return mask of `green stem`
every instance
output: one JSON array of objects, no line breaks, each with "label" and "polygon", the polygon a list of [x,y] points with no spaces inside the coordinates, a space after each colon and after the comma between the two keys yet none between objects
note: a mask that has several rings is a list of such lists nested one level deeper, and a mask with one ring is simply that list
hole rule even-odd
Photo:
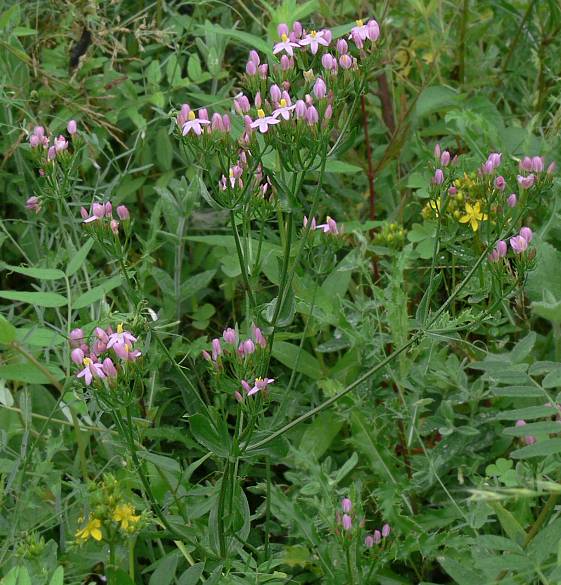
[{"label": "green stem", "polygon": [[128,544],[128,554],[129,576],[133,584],[135,581],[135,553],[134,555],[135,549],[135,538],[130,538]]},{"label": "green stem", "polygon": [[234,237],[243,280],[253,310],[255,310],[256,306],[247,271],[247,268],[242,249],[240,238],[235,219],[235,210],[230,210],[230,218]]}]

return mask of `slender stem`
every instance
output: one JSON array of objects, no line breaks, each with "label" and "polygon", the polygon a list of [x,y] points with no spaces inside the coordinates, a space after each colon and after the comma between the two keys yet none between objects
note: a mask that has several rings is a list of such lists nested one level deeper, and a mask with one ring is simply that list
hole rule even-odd
[{"label": "slender stem", "polygon": [[346,555],[347,571],[349,579],[348,584],[350,585],[354,585],[354,579],[351,561],[350,554],[350,546],[346,546]]},{"label": "slender stem", "polygon": [[177,230],[177,239],[178,239],[175,258],[174,277],[174,287],[176,307],[176,320],[179,321],[181,317],[181,281],[184,247],[184,243],[183,239],[186,222],[185,217],[181,216],[179,219]]},{"label": "slender stem", "polygon": [[225,460],[223,475],[222,474],[218,503],[218,511],[217,515],[218,525],[218,532],[220,555],[221,558],[226,558],[225,526],[224,521],[224,511],[226,488],[226,480],[229,479],[229,460]]},{"label": "slender stem", "polygon": [[[523,28],[530,16],[534,6],[537,0],[531,0],[521,21],[518,28],[513,40],[510,45],[509,50],[503,62],[502,67],[502,73],[504,73],[507,68],[514,51],[520,39]],[[502,75],[498,75],[498,80],[503,79]]]},{"label": "slender stem", "polygon": [[463,2],[462,15],[460,27],[459,43],[458,48],[458,80],[460,85],[465,84],[465,41],[469,8],[469,0],[464,0]]},{"label": "slender stem", "polygon": [[232,230],[234,237],[243,280],[252,308],[255,310],[256,306],[255,298],[254,298],[247,271],[247,266],[244,257],[241,245],[240,238],[235,219],[235,211],[231,209],[230,215]]},{"label": "slender stem", "polygon": [[130,538],[128,544],[128,553],[129,575],[130,578],[133,583],[135,582],[135,545],[136,541],[135,538]]}]

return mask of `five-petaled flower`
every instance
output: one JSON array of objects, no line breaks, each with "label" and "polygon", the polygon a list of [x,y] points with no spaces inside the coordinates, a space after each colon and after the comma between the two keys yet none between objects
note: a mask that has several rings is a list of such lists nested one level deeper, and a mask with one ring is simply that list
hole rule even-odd
[{"label": "five-petaled flower", "polygon": [[268,385],[274,383],[274,379],[264,378],[256,378],[254,384],[253,388],[246,392],[248,396],[250,396],[255,394],[262,390],[266,389]]},{"label": "five-petaled flower", "polygon": [[465,215],[459,218],[459,222],[464,223],[469,223],[471,227],[474,232],[478,230],[480,222],[487,220],[487,214],[481,211],[480,203],[476,202],[473,206],[472,204],[466,202],[465,207]]},{"label": "five-petaled flower", "polygon": [[288,36],[284,32],[281,36],[281,42],[275,43],[273,50],[273,54],[276,54],[280,52],[285,51],[291,58],[294,54],[293,47],[299,47],[298,43],[290,41]]},{"label": "five-petaled flower", "polygon": [[281,121],[272,116],[266,116],[262,109],[257,109],[258,118],[250,124],[251,128],[258,128],[261,133],[267,133],[269,126],[278,124]]},{"label": "five-petaled flower", "polygon": [[101,522],[100,519],[96,518],[89,517],[88,521],[85,527],[77,531],[75,536],[79,540],[83,542],[87,541],[90,537],[99,542],[102,540]]},{"label": "five-petaled flower", "polygon": [[120,523],[120,527],[124,530],[127,530],[137,524],[140,519],[140,515],[135,515],[135,509],[129,504],[119,504],[115,509],[112,516],[113,521]]},{"label": "five-petaled flower", "polygon": [[187,117],[187,121],[183,124],[182,133],[185,137],[191,130],[198,136],[202,135],[203,130],[202,125],[207,125],[211,123],[210,121],[202,118],[197,118],[195,113],[192,111],[190,111]]},{"label": "five-petaled flower", "polygon": [[103,365],[97,362],[93,362],[91,358],[85,357],[83,360],[84,369],[77,374],[77,378],[84,377],[86,385],[90,385],[94,377],[105,378],[106,376],[103,369]]},{"label": "five-petaled flower", "polygon": [[117,325],[117,332],[110,335],[107,344],[107,349],[109,349],[117,343],[122,344],[132,344],[138,339],[129,332],[124,330],[122,322]]},{"label": "five-petaled flower", "polygon": [[329,42],[325,37],[325,31],[312,31],[303,38],[303,39],[299,41],[300,46],[310,46],[311,53],[315,55],[318,51],[319,45],[328,46]]}]

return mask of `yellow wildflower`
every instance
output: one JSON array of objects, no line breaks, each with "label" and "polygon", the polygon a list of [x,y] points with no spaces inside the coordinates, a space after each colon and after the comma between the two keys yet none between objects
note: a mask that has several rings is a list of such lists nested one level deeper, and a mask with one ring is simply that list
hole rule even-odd
[{"label": "yellow wildflower", "polygon": [[119,504],[115,509],[112,517],[114,521],[120,523],[123,530],[128,530],[130,525],[134,525],[140,520],[140,516],[134,514],[135,510],[130,504]]},{"label": "yellow wildflower", "polygon": [[87,541],[91,537],[98,542],[102,540],[101,522],[100,519],[89,517],[88,521],[85,527],[77,531],[75,535],[77,539],[83,542]]},{"label": "yellow wildflower", "polygon": [[478,230],[480,222],[487,220],[487,214],[482,212],[480,206],[479,201],[472,205],[466,201],[465,210],[466,214],[459,218],[459,223],[469,223],[471,227],[474,232]]}]

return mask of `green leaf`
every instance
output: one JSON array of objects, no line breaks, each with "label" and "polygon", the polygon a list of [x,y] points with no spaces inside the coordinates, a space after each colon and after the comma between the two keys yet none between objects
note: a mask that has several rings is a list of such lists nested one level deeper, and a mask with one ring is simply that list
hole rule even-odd
[{"label": "green leaf", "polygon": [[557,324],[561,323],[561,301],[549,302],[536,302],[531,303],[531,309],[534,314],[550,321]]},{"label": "green leaf", "polygon": [[210,415],[196,414],[189,418],[190,428],[194,438],[202,445],[220,457],[228,457],[230,450],[230,437],[227,430],[222,420],[218,425],[210,418]]},{"label": "green leaf", "polygon": [[173,551],[166,556],[159,560],[156,569],[152,574],[149,581],[149,585],[169,585],[174,580],[177,568],[179,558],[178,555],[178,551]]},{"label": "green leaf", "polygon": [[561,433],[561,421],[543,421],[545,422],[528,423],[525,425],[516,427],[510,427],[503,430],[503,434],[510,436],[526,436],[541,433]]},{"label": "green leaf", "polygon": [[275,341],[272,350],[272,356],[284,365],[311,378],[316,380],[322,377],[321,367],[319,361],[305,350],[300,350],[299,346],[283,341]]},{"label": "green leaf", "polygon": [[2,315],[0,315],[0,344],[6,345],[12,342],[16,337],[16,328]]},{"label": "green leaf", "polygon": [[121,277],[119,274],[108,279],[103,283],[82,294],[73,302],[72,307],[75,309],[80,309],[100,300],[110,291],[121,285]]},{"label": "green leaf", "polygon": [[201,78],[202,74],[202,69],[199,54],[195,52],[189,57],[187,69],[188,73],[190,79],[196,82]]},{"label": "green leaf", "polygon": [[558,410],[552,406],[533,406],[525,408],[502,412],[496,415],[495,420],[515,420],[524,419],[524,420],[551,416],[558,413]]},{"label": "green leaf", "polygon": [[199,25],[197,28],[204,34],[213,33],[219,35],[230,37],[251,48],[253,48],[267,55],[272,57],[272,46],[270,45],[260,37],[246,32],[228,28],[227,29],[215,24],[206,21],[204,25]]},{"label": "green leaf", "polygon": [[325,453],[343,426],[343,421],[335,417],[332,412],[325,412],[318,415],[306,428],[302,436],[299,447],[303,451],[318,459]]},{"label": "green leaf", "polygon": [[13,291],[0,291],[0,298],[27,303],[48,308],[60,307],[67,305],[67,299],[63,296],[57,293],[49,292],[35,292]]},{"label": "green leaf", "polygon": [[182,574],[178,580],[178,585],[197,585],[204,570],[205,562],[199,562],[190,567]]},{"label": "green leaf", "polygon": [[16,337],[19,342],[26,345],[36,347],[51,347],[59,345],[65,342],[66,338],[62,335],[51,329],[44,327],[33,326],[29,327],[19,327],[16,332]]},{"label": "green leaf", "polygon": [[187,278],[181,285],[181,300],[183,301],[190,298],[209,285],[217,270],[209,270],[199,273]]},{"label": "green leaf", "polygon": [[69,277],[76,273],[80,269],[93,245],[95,241],[91,238],[89,238],[75,255],[73,255],[68,264],[66,270],[66,276]]},{"label": "green leaf", "polygon": [[64,570],[62,566],[59,566],[54,572],[49,582],[49,585],[63,585],[64,579]]},{"label": "green leaf", "polygon": [[501,526],[509,538],[519,543],[525,542],[524,541],[526,534],[524,530],[518,521],[511,512],[507,510],[498,502],[494,501],[490,501],[489,504],[496,514]]},{"label": "green leaf", "polygon": [[325,169],[325,173],[350,174],[354,174],[363,172],[363,169],[359,166],[343,161],[331,159],[327,159]]},{"label": "green leaf", "polygon": [[55,269],[24,267],[10,265],[2,263],[0,266],[2,269],[39,279],[44,280],[54,280],[64,278],[65,274],[60,270]]},{"label": "green leaf", "polygon": [[155,141],[156,143],[156,157],[160,166],[163,170],[167,170],[171,169],[173,154],[173,149],[168,132],[166,128],[162,128],[157,132]]},{"label": "green leaf", "polygon": [[149,84],[156,86],[158,86],[161,80],[162,75],[162,71],[161,66],[159,61],[153,60],[150,64],[146,69],[146,78]]},{"label": "green leaf", "polygon": [[456,91],[449,87],[445,86],[432,86],[424,89],[417,100],[415,107],[415,117],[420,118],[436,112],[441,113],[451,108],[458,106],[461,100],[460,96]]},{"label": "green leaf", "polygon": [[475,572],[472,568],[467,567],[454,559],[447,557],[440,557],[438,560],[443,568],[454,581],[458,585],[482,585],[484,581],[479,573]]},{"label": "green leaf", "polygon": [[[0,366],[0,379],[16,381],[31,384],[48,384],[52,382],[49,377],[32,363],[27,362],[25,363],[12,364]],[[65,375],[61,369],[51,364],[42,364],[45,369],[48,370],[57,381],[64,379]]]},{"label": "green leaf", "polygon": [[542,382],[542,386],[547,389],[552,388],[561,387],[561,366],[556,369],[548,373],[544,378]]},{"label": "green leaf", "polygon": [[534,457],[544,457],[550,455],[561,453],[561,438],[555,438],[553,439],[549,439],[530,445],[523,447],[512,452],[511,457],[515,459],[526,459]]}]

